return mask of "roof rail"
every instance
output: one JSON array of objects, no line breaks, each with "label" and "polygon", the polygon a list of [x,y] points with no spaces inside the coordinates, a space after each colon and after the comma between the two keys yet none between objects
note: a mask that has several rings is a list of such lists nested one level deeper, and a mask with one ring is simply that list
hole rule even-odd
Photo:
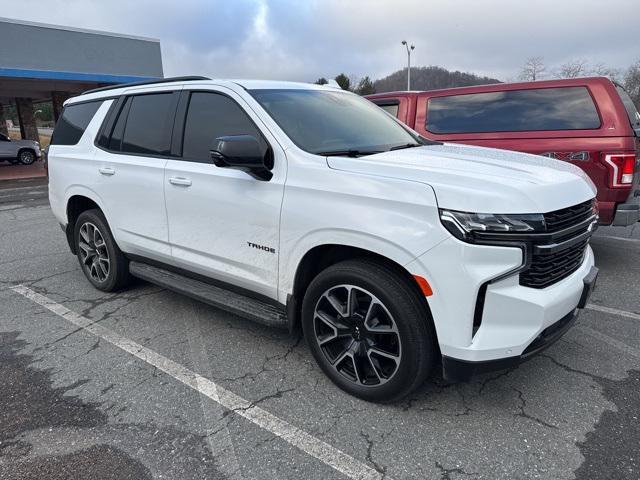
[{"label": "roof rail", "polygon": [[92,93],[127,87],[156,84],[174,82],[186,81],[207,80],[211,80],[210,78],[202,76],[181,76],[177,77],[170,77],[144,81],[127,83],[117,84],[98,88],[92,89],[82,92],[82,95]]}]

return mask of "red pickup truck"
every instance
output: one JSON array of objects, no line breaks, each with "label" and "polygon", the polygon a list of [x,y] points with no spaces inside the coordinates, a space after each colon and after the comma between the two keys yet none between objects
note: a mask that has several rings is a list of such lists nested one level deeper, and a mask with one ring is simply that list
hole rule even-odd
[{"label": "red pickup truck", "polygon": [[598,190],[597,196],[601,224],[630,225],[640,221],[640,115],[625,90],[606,77],[585,78],[476,86],[429,91],[388,92],[366,97],[427,138],[447,142],[457,142],[538,154],[570,162],[582,168],[594,182]]}]

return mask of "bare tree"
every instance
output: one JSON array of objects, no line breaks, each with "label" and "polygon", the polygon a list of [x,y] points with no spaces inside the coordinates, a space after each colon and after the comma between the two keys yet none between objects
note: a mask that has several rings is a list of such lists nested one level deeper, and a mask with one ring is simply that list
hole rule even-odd
[{"label": "bare tree", "polygon": [[596,64],[590,69],[590,73],[594,75],[601,76],[605,76],[617,81],[620,75],[620,70],[610,67],[609,67],[604,64],[600,62]]},{"label": "bare tree", "polygon": [[542,79],[546,71],[543,57],[537,56],[539,57],[529,57],[526,61],[524,65],[520,74],[520,79],[528,81],[534,81]]},{"label": "bare tree", "polygon": [[587,75],[589,71],[589,66],[587,61],[583,59],[569,61],[561,65],[556,75],[557,77],[562,78],[574,78]]},{"label": "bare tree", "polygon": [[624,85],[625,89],[634,102],[637,108],[640,109],[640,60],[637,60],[627,71],[624,77]]}]

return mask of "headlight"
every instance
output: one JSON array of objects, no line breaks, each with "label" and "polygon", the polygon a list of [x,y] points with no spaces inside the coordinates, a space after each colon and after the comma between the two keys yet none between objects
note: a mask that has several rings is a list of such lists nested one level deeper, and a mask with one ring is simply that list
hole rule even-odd
[{"label": "headlight", "polygon": [[464,241],[473,241],[474,237],[474,232],[497,233],[532,233],[544,231],[545,226],[544,221],[544,216],[541,214],[493,214],[462,212],[440,209],[440,215],[441,221],[445,228],[457,238]]}]

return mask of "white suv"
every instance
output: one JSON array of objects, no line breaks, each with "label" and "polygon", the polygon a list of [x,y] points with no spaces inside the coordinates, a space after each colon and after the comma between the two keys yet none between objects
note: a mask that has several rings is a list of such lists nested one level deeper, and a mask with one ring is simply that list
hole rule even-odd
[{"label": "white suv", "polygon": [[475,372],[511,366],[552,343],[572,325],[578,308],[584,307],[598,272],[588,242],[596,223],[595,187],[580,169],[560,161],[520,153],[427,141],[364,98],[335,88],[282,82],[209,80],[196,76],[94,90],[68,100],[49,147],[49,201],[87,278],[97,288],[109,292],[125,286],[131,274],[265,324],[293,329],[300,323],[310,349],[321,368],[340,388],[369,401],[389,401],[403,397],[422,383],[439,360],[446,379],[463,380]]}]

